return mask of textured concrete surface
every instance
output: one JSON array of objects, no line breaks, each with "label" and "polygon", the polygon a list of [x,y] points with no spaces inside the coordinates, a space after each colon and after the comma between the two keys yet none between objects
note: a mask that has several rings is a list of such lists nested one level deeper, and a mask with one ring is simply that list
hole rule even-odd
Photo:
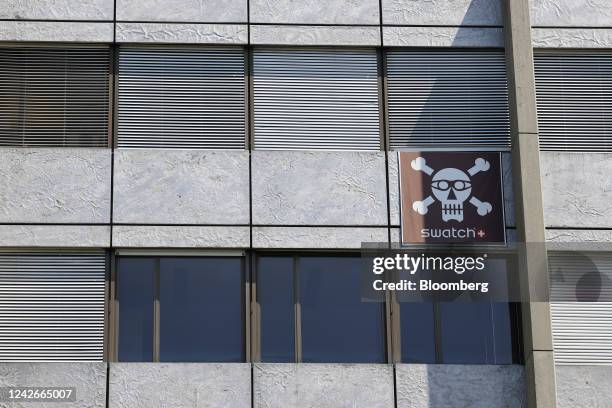
[{"label": "textured concrete surface", "polygon": [[11,223],[104,223],[110,220],[110,196],[111,152],[107,149],[69,148],[43,148],[39,149],[21,148],[0,148],[0,201],[0,222]]},{"label": "textured concrete surface", "polygon": [[442,365],[400,364],[396,367],[397,408],[457,408],[461,407],[480,408],[517,408],[526,407],[524,370],[523,366],[515,365],[488,366],[484,365]]},{"label": "textured concrete surface", "polygon": [[93,226],[89,225],[2,225],[0,228],[0,246],[9,247],[81,247],[85,248],[108,247],[110,244],[110,226],[98,225]]},{"label": "textured concrete surface", "polygon": [[612,27],[612,2],[605,0],[530,0],[531,9],[530,13],[532,26],[547,26],[558,27],[562,26],[583,27]]},{"label": "textured concrete surface", "polygon": [[328,408],[394,408],[393,389],[393,369],[391,365],[347,364],[254,364],[253,377],[254,408],[301,408],[305,407]]},{"label": "textured concrete surface", "polygon": [[502,154],[502,170],[503,184],[504,206],[504,211],[506,226],[509,227],[515,227],[516,225],[514,201],[514,195],[512,171],[512,158],[511,153],[507,152]]},{"label": "textured concrete surface", "polygon": [[0,387],[76,387],[76,402],[70,403],[47,402],[15,403],[0,402],[0,407],[13,408],[55,408],[64,407],[87,408],[106,408],[106,364],[101,362],[88,362],[86,363],[0,363]]},{"label": "textured concrete surface", "polygon": [[250,29],[251,39],[251,44],[266,45],[335,45],[358,46],[380,46],[380,31],[378,27],[316,26],[295,26],[251,25]]},{"label": "textured concrete surface", "polygon": [[493,25],[502,26],[502,14],[501,5],[503,0],[430,0],[426,1],[420,0],[382,0],[383,24],[412,25]]},{"label": "textured concrete surface", "polygon": [[252,201],[253,223],[261,225],[383,225],[387,225],[385,175],[385,157],[383,152],[321,152],[299,151],[252,151]]},{"label": "textured concrete surface", "polygon": [[117,21],[140,21],[155,22],[159,21],[174,22],[202,22],[206,23],[227,22],[232,23],[247,22],[247,0],[116,0]]},{"label": "textured concrete surface", "polygon": [[397,27],[385,26],[383,29],[383,42],[384,46],[438,47],[503,47],[504,41],[502,28],[447,27]]},{"label": "textured concrete surface", "polygon": [[226,407],[239,408],[251,408],[251,364],[232,363],[228,364],[177,363],[110,363],[109,378],[109,408],[222,408]]},{"label": "textured concrete surface", "polygon": [[612,367],[608,366],[571,366],[557,365],[556,370],[557,385],[556,383],[558,408],[602,408],[609,407],[612,400]]},{"label": "textured concrete surface", "polygon": [[113,247],[140,248],[146,247],[155,248],[241,248],[249,247],[250,232],[248,226],[240,227],[211,226],[125,226],[115,225],[113,229]]},{"label": "textured concrete surface", "polygon": [[3,21],[0,25],[0,41],[18,41],[55,42],[112,42],[113,38],[113,23],[73,22],[21,21]]},{"label": "textured concrete surface", "polygon": [[377,0],[250,0],[250,23],[302,24],[379,24],[379,4]]},{"label": "textured concrete surface", "polygon": [[200,44],[245,44],[248,42],[247,25],[215,24],[174,24],[152,23],[118,23],[116,27],[116,42],[144,43],[177,43]]},{"label": "textured concrete surface", "polygon": [[398,154],[394,151],[390,151],[388,154],[388,183],[389,199],[390,225],[398,227],[400,226],[400,206],[399,183],[398,160]]},{"label": "textured concrete surface", "polygon": [[612,229],[608,230],[582,230],[560,229],[546,229],[546,242],[557,242],[561,243],[565,242],[572,243],[612,243]]},{"label": "textured concrete surface", "polygon": [[362,242],[388,242],[388,233],[387,228],[359,228],[341,227],[337,228],[329,227],[253,227],[253,248],[271,248],[278,249],[285,248],[308,249],[324,249],[328,248],[351,249],[360,249]]},{"label": "textured concrete surface", "polygon": [[122,150],[115,151],[114,178],[114,223],[164,224],[249,224],[249,165],[248,152],[244,151],[170,150],[145,149]]},{"label": "textured concrete surface", "polygon": [[533,48],[612,48],[612,29],[584,28],[571,29],[569,28],[533,28],[532,32]]},{"label": "textured concrete surface", "polygon": [[579,153],[541,152],[541,172],[544,203],[544,214],[547,227],[612,228],[612,175],[612,154],[600,153]]},{"label": "textured concrete surface", "polygon": [[114,4],[113,0],[81,0],[77,1],[71,0],[3,0],[0,4],[0,19],[13,19],[18,20],[22,19],[49,20],[113,20],[113,8]]}]

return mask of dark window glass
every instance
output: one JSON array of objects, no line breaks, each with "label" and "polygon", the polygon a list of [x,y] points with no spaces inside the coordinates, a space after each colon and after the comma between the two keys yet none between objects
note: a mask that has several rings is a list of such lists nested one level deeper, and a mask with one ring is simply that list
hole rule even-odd
[{"label": "dark window glass", "polygon": [[434,305],[431,303],[420,303],[406,302],[400,304],[401,332],[401,345],[402,361],[408,363],[436,363],[435,342]]},{"label": "dark window glass", "polygon": [[509,364],[513,363],[511,321],[509,303],[480,303],[454,302],[454,303],[440,303],[441,347],[442,362],[453,364]]},{"label": "dark window glass", "polygon": [[384,304],[374,302],[361,302],[361,262],[359,257],[304,257],[299,260],[298,272],[299,276],[299,292],[301,308],[302,358],[303,362],[325,362],[378,363],[385,362]]},{"label": "dark window glass", "polygon": [[260,257],[258,261],[258,273],[257,296],[261,314],[261,359],[265,362],[295,362],[295,331],[294,298],[293,257]]},{"label": "dark window glass", "polygon": [[221,362],[237,362],[244,361],[243,329],[243,313],[244,305],[243,276],[240,258],[162,258],[160,265],[160,361]]},{"label": "dark window glass", "polygon": [[149,258],[119,258],[118,263],[119,274],[117,281],[117,293],[119,308],[119,342],[118,357],[119,361],[153,361],[153,340],[155,283],[156,260]]}]

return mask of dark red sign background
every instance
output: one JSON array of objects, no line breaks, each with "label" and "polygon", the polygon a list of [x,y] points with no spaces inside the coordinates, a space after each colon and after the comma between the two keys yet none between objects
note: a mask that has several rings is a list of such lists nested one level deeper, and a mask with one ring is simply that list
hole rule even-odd
[{"label": "dark red sign background", "polygon": [[[431,151],[427,152],[403,151],[398,153],[400,181],[402,244],[445,243],[505,243],[505,227],[503,201],[503,187],[501,171],[501,152],[447,152]],[[491,164],[487,171],[477,173],[470,177],[472,186],[471,194],[463,204],[463,221],[452,220],[442,221],[442,205],[437,199],[429,206],[426,214],[422,215],[413,209],[413,203],[434,195],[431,188],[432,177],[440,170],[446,168],[456,168],[466,173],[474,165],[477,158],[485,159]],[[479,215],[475,206],[468,202],[472,196],[482,201],[492,204],[492,211],[484,216]],[[421,156],[434,171],[431,175],[415,170],[411,166],[411,162]],[[452,234],[459,235],[465,234],[465,237],[451,237]],[[422,230],[430,231],[428,237]]]}]

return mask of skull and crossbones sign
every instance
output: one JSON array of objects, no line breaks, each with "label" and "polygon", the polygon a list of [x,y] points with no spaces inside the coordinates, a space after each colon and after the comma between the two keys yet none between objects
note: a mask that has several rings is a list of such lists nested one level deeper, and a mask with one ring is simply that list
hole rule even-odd
[{"label": "skull and crossbones sign", "polygon": [[492,205],[488,202],[484,202],[473,196],[470,198],[472,191],[472,186],[471,177],[478,173],[487,171],[490,167],[490,163],[486,160],[482,158],[477,158],[473,166],[466,172],[456,168],[444,168],[437,171],[428,166],[426,161],[423,157],[419,157],[411,161],[411,166],[414,170],[423,172],[430,176],[433,174],[431,181],[431,189],[433,197],[430,195],[422,201],[416,201],[412,204],[413,210],[422,215],[427,214],[429,206],[437,200],[441,203],[442,220],[446,222],[450,220],[463,221],[464,213],[463,203],[469,199],[469,203],[476,207],[477,212],[480,216],[484,216],[488,214],[492,211]]}]

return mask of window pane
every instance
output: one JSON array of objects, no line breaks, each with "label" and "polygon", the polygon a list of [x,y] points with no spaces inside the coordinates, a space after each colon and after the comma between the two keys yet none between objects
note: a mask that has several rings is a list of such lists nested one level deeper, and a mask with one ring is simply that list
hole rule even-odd
[{"label": "window pane", "polygon": [[155,259],[147,258],[118,258],[117,294],[119,305],[119,344],[118,357],[119,361],[153,361],[153,336],[154,296],[155,298],[154,281],[156,266]]},{"label": "window pane", "polygon": [[361,258],[349,257],[305,257],[300,259],[298,268],[299,274],[299,290],[301,306],[302,358],[304,362],[327,362],[378,363],[385,362],[385,354],[384,305],[381,303],[361,301]]},{"label": "window pane", "polygon": [[480,303],[454,302],[454,303],[440,303],[441,335],[441,351],[443,363],[460,364],[509,364],[513,363],[512,354],[512,338],[510,308],[507,303]]},{"label": "window pane", "polygon": [[211,362],[244,362],[243,323],[244,298],[243,293],[243,276],[240,258],[161,258],[160,270],[160,361]]},{"label": "window pane", "polygon": [[432,303],[423,303],[405,302],[400,304],[401,334],[401,344],[402,362],[409,363],[436,363],[435,358],[434,307]]},{"label": "window pane", "polygon": [[295,362],[295,333],[294,300],[293,257],[263,257],[258,259],[257,296],[261,312],[261,359],[265,362]]}]

